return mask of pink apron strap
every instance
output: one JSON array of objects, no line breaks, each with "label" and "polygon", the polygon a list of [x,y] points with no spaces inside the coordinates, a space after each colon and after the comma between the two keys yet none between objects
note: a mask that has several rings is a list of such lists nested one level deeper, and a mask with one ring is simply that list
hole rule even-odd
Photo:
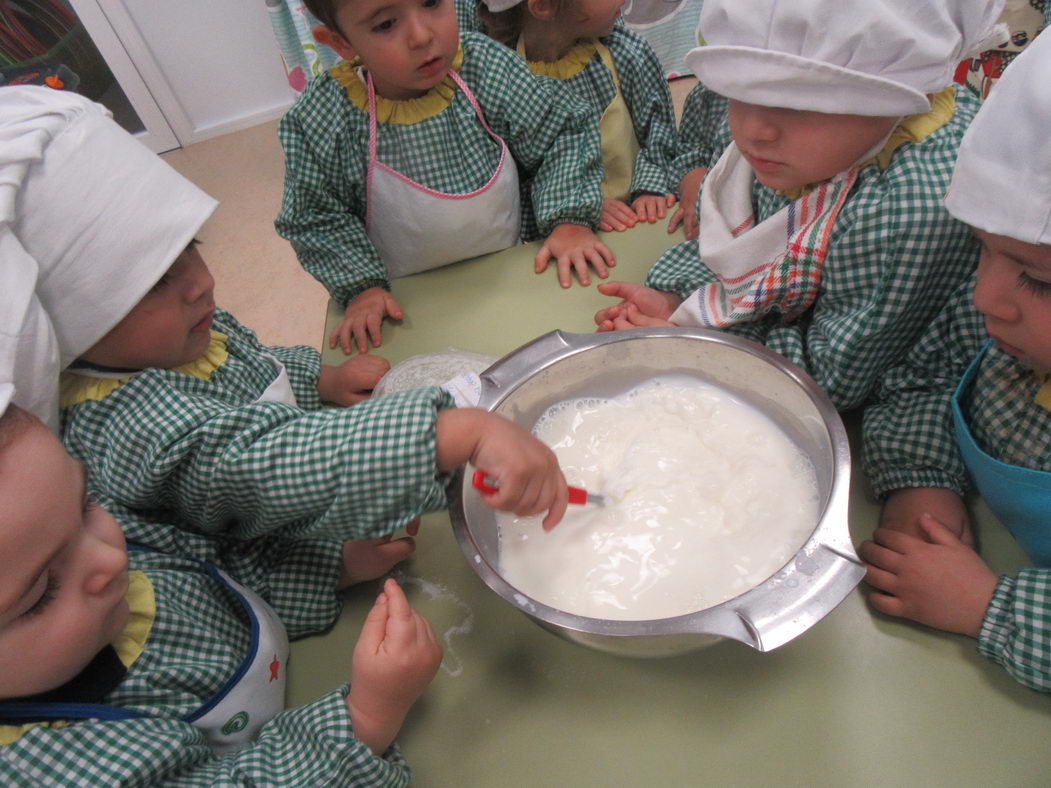
[{"label": "pink apron strap", "polygon": [[505,141],[490,127],[474,94],[454,69],[447,72],[471,104],[479,121],[488,134],[500,145],[501,155],[493,174],[485,184],[472,192],[461,194],[450,194],[437,191],[415,181],[385,165],[377,160],[377,140],[376,95],[373,79],[370,74],[366,74],[369,121],[369,158],[367,172],[366,195],[366,232],[371,223],[371,211],[372,207],[371,192],[374,167],[378,167],[417,189],[438,198],[457,200],[471,198],[489,189],[501,172],[506,160],[508,149]]}]

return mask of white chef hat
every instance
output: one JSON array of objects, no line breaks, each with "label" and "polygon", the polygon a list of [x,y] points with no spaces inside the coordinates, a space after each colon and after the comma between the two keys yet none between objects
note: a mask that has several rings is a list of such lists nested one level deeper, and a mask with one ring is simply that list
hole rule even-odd
[{"label": "white chef hat", "polygon": [[698,24],[700,46],[687,53],[686,62],[702,83],[717,93],[746,103],[820,112],[892,117],[930,111],[928,95],[950,85],[957,64],[971,53],[988,48],[997,35],[1006,40],[1006,30],[995,23],[1005,0],[705,0]]},{"label": "white chef hat", "polygon": [[1027,243],[1051,244],[1051,33],[1045,32],[1038,36],[1009,66],[992,90],[963,138],[945,204],[949,212],[959,220],[992,234],[1007,236]]},{"label": "white chef hat", "polygon": [[491,13],[499,13],[507,10],[523,2],[525,0],[481,0]]},{"label": "white chef hat", "polygon": [[75,94],[38,87],[0,87],[0,382],[14,385],[13,400],[56,428],[58,373],[111,330],[141,299],[170,266],[214,210],[217,202],[181,176],[111,120],[106,109]]}]

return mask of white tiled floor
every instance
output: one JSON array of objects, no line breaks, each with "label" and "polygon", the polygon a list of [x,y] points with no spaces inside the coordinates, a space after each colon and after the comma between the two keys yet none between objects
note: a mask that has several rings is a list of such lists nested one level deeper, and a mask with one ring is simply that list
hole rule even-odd
[{"label": "white tiled floor", "polygon": [[[201,251],[216,280],[216,302],[236,316],[244,324],[257,332],[264,343],[279,345],[304,344],[321,347],[327,294],[322,286],[300,267],[289,244],[275,233],[273,222],[280,208],[283,180],[283,155],[277,137],[277,121],[202,142],[164,156],[168,163],[220,201],[220,206],[200,234]],[[670,84],[677,112],[681,111],[682,101],[696,80],[679,79]]]}]

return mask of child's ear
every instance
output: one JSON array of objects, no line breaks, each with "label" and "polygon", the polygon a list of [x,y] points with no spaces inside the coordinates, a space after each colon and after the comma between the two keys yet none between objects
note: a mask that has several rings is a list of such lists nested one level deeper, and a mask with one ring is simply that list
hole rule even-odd
[{"label": "child's ear", "polygon": [[526,0],[527,9],[531,16],[542,21],[552,21],[558,16],[558,4],[553,0]]},{"label": "child's ear", "polygon": [[345,60],[352,60],[356,55],[355,51],[341,33],[339,33],[324,25],[317,25],[312,28],[312,33],[315,40],[319,43],[329,47],[335,51]]}]

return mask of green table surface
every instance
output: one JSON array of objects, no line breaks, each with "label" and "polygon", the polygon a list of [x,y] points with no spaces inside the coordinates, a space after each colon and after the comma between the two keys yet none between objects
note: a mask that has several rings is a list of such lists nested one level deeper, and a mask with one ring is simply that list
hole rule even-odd
[{"label": "green table surface", "polygon": [[[424,516],[415,555],[395,570],[413,605],[427,617],[446,648],[442,668],[408,718],[398,740],[420,786],[823,785],[1051,785],[1051,698],[1017,685],[1002,669],[977,654],[972,640],[875,614],[866,604],[862,585],[811,630],[771,653],[760,653],[729,639],[686,655],[654,661],[622,658],[586,649],[546,632],[485,587],[463,557],[444,512]],[[611,301],[590,287],[559,288],[552,269],[537,277],[532,266],[535,244],[397,280],[392,290],[407,315],[403,323],[385,326],[381,353],[391,361],[453,347],[500,356],[552,329],[592,332],[594,312]],[[349,591],[344,612],[331,632],[293,644],[288,701],[292,706],[306,702],[348,679],[353,642],[380,585],[368,582]],[[612,277],[639,282],[659,253],[676,241],[658,224],[604,237],[619,259]],[[984,557],[997,571],[1011,571],[1027,562],[1009,535],[977,500],[973,508]],[[856,467],[852,479],[850,529],[856,544],[871,533],[879,511]],[[325,351],[329,363],[343,358],[339,351]],[[340,316],[330,304],[328,327]]]}]

